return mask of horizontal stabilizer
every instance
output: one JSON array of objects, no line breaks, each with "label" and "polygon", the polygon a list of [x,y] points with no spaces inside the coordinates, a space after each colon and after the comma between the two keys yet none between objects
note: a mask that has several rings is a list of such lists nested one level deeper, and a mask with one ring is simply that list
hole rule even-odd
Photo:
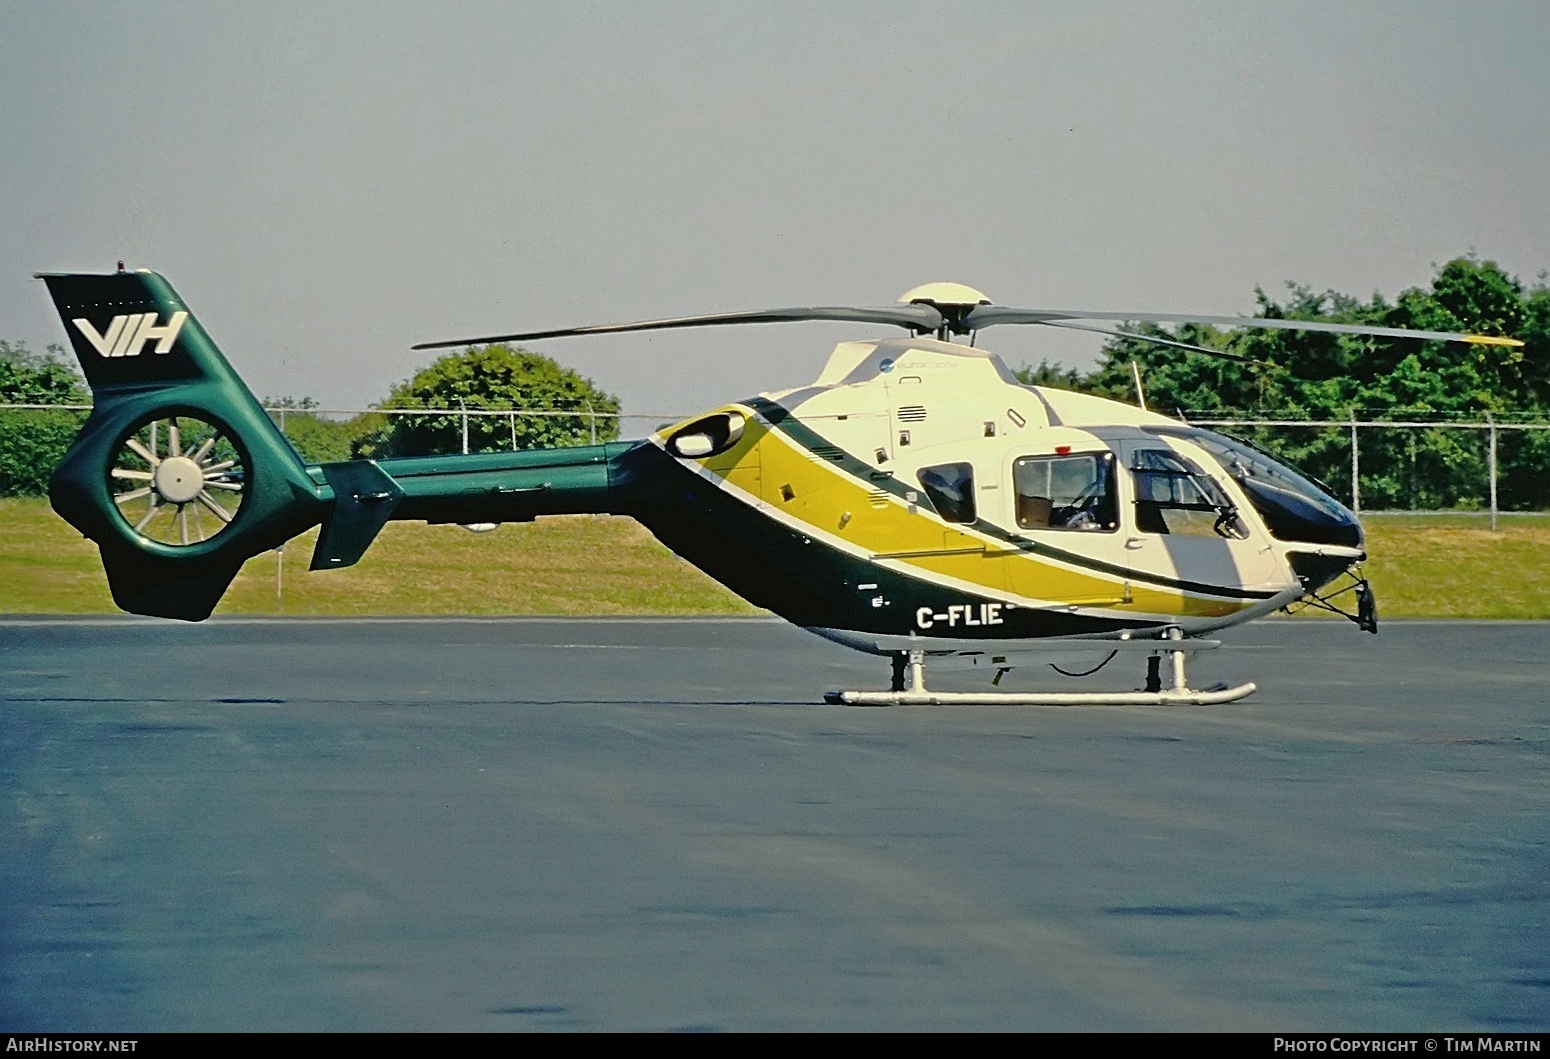
[{"label": "horizontal stabilizer", "polygon": [[334,509],[326,519],[311,561],[311,570],[338,569],[353,565],[360,559],[405,496],[403,489],[372,460],[357,460],[322,465],[321,470],[334,495]]}]

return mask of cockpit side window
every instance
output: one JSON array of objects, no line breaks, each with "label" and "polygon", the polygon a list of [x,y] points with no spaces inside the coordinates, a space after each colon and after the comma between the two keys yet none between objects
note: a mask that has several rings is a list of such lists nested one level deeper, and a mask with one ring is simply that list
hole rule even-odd
[{"label": "cockpit side window", "polygon": [[1111,532],[1118,528],[1118,505],[1112,488],[1114,459],[1111,453],[1051,456],[1030,456],[1017,459],[1013,468],[1017,525],[1026,529],[1056,529]]},{"label": "cockpit side window", "polygon": [[1247,528],[1218,484],[1192,461],[1170,450],[1158,449],[1137,449],[1132,453],[1131,468],[1136,493],[1135,510],[1137,529],[1145,533],[1244,539],[1248,536]]},{"label": "cockpit side window", "polygon": [[957,462],[920,468],[917,476],[932,505],[945,521],[956,523],[973,523],[976,517],[973,466],[966,462]]}]

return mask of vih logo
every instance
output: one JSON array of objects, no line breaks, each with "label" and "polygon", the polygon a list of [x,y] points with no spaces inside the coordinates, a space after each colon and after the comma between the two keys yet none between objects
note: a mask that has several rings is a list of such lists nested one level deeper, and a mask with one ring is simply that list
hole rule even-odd
[{"label": "vih logo", "polygon": [[178,311],[171,314],[166,326],[155,326],[158,316],[156,312],[115,316],[104,332],[99,334],[88,319],[76,318],[71,321],[100,355],[106,358],[132,356],[138,356],[147,342],[156,339],[155,354],[166,354],[170,351],[189,313],[185,311]]}]

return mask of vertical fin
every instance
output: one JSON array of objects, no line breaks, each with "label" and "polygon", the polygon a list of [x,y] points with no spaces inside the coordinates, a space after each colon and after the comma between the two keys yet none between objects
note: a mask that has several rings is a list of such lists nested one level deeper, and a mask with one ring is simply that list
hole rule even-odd
[{"label": "vertical fin", "polygon": [[[156,272],[118,272],[104,275],[42,274],[93,393],[93,412],[50,480],[50,499],[57,513],[98,544],[115,602],[128,611],[195,621],[208,616],[246,559],[273,548],[320,521],[327,509],[323,490],[170,284]],[[149,452],[136,437],[149,423],[184,418],[207,421],[241,455],[240,477],[170,447],[159,456],[183,458],[174,476],[119,471],[126,452]],[[152,505],[172,508],[179,532],[154,540],[147,528],[154,514],[132,521],[120,510],[110,482],[126,473],[140,473]],[[199,475],[219,484],[223,497],[241,497],[234,514],[213,499],[215,485],[201,486]],[[188,527],[199,524],[201,513],[219,518],[210,536],[195,540]]]}]

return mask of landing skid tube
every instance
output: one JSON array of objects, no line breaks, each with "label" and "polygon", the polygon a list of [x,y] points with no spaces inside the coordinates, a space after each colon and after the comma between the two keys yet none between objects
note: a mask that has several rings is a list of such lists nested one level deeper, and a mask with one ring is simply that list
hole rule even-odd
[{"label": "landing skid tube", "polygon": [[[1186,645],[1180,630],[1170,628],[1167,642],[1178,646],[1159,646],[1150,657],[1146,690],[1128,692],[1062,693],[932,692],[924,684],[924,649],[913,649],[893,655],[893,690],[886,692],[833,691],[826,694],[826,702],[837,705],[864,706],[957,705],[1214,705],[1242,699],[1258,689],[1253,682],[1230,687],[1219,685],[1201,690],[1190,689],[1186,677],[1187,655],[1208,645]],[[1161,657],[1164,653],[1171,657],[1171,687],[1161,687]]]}]

